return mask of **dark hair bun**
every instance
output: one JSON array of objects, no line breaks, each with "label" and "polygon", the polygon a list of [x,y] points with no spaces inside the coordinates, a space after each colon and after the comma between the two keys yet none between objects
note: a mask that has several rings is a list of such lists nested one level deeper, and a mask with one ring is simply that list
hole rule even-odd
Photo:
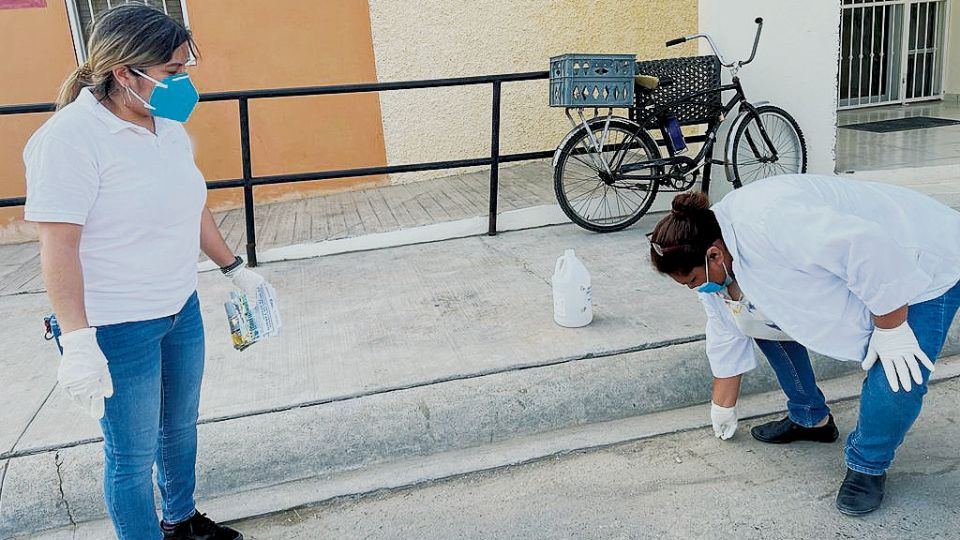
[{"label": "dark hair bun", "polygon": [[699,213],[710,208],[710,201],[708,195],[700,191],[691,191],[676,195],[672,202],[672,213],[681,217],[688,217]]}]

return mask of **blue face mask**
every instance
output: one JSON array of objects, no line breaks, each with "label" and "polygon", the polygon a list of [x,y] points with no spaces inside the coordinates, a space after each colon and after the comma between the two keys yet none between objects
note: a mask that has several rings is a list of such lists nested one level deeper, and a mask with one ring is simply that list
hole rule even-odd
[{"label": "blue face mask", "polygon": [[159,81],[136,69],[131,70],[147,80],[152,81],[155,85],[148,102],[129,88],[126,90],[142,103],[154,116],[171,119],[182,123],[187,121],[199,101],[199,93],[192,83],[188,73],[180,73],[171,75]]},{"label": "blue face mask", "polygon": [[721,284],[710,281],[709,276],[709,267],[708,260],[705,256],[706,283],[697,288],[697,292],[708,294],[718,293],[727,288],[733,281],[731,276],[724,263],[722,263],[725,272],[725,276],[723,284]]}]

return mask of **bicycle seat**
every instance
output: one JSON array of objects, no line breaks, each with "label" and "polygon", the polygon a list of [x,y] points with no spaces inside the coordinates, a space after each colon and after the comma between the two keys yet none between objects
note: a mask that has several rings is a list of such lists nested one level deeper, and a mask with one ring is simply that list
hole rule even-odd
[{"label": "bicycle seat", "polygon": [[646,90],[651,91],[655,90],[660,84],[659,78],[655,76],[645,75],[637,75],[634,79],[636,86]]},{"label": "bicycle seat", "polygon": [[670,86],[674,83],[674,79],[669,76],[664,76],[660,77],[649,75],[637,75],[634,79],[636,88],[648,92],[652,92],[658,88],[661,88]]}]

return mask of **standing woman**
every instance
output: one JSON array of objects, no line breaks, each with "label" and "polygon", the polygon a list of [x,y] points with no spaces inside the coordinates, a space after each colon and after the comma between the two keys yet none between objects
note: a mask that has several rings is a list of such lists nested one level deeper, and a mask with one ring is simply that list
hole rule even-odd
[{"label": "standing woman", "polygon": [[[195,47],[188,30],[159,10],[131,3],[106,11],[96,22],[88,43],[88,59],[64,82],[58,100],[58,110],[31,138],[24,152],[27,175],[26,219],[38,223],[44,282],[63,333],[60,339],[63,353],[57,379],[70,398],[100,422],[104,438],[105,465],[104,484],[106,506],[120,540],[191,539],[239,540],[241,533],[215,523],[196,511],[194,497],[199,395],[204,364],[204,334],[196,291],[198,254],[201,248],[236,286],[251,295],[264,279],[244,266],[225,243],[206,205],[206,185],[195,163],[191,142],[183,126],[199,99],[184,67]],[[162,505],[162,522],[156,518],[152,470],[155,464]]]},{"label": "standing woman", "polygon": [[735,406],[741,374],[754,366],[752,343],[756,341],[772,366],[788,398],[788,418],[755,427],[751,435],[765,443],[787,443],[797,440],[834,441],[838,433],[811,369],[807,349],[841,360],[861,362],[867,374],[862,387],[858,423],[847,439],[845,453],[847,472],[835,502],[842,514],[859,515],[878,509],[883,497],[886,474],[903,439],[920,412],[928,380],[960,302],[960,213],[926,196],[902,187],[814,175],[785,175],[751,183],[710,207],[705,193],[684,193],[673,199],[673,211],[658,223],[651,236],[651,259],[656,268],[682,285],[698,290],[707,312],[707,351],[715,375],[713,416],[716,435],[727,439],[736,428]]}]

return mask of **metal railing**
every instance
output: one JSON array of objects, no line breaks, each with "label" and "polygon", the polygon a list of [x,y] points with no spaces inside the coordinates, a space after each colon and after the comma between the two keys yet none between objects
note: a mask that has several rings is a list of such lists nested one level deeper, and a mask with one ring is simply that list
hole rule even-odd
[{"label": "metal railing", "polygon": [[[243,188],[247,261],[250,266],[257,266],[254,187],[259,186],[388,174],[485,166],[490,166],[488,235],[497,235],[497,203],[499,188],[499,165],[505,163],[550,158],[555,152],[550,150],[500,155],[500,125],[502,84],[506,82],[545,80],[549,78],[549,71],[539,71],[467,77],[395,82],[355,84],[208,93],[201,95],[200,102],[238,101],[242,168],[243,178],[207,181],[207,189]],[[250,139],[249,100],[419,89],[492,84],[491,133],[490,155],[485,157],[300,173],[255,176],[252,171]],[[0,116],[54,112],[55,106],[51,103],[0,106]],[[22,206],[26,203],[25,197],[0,198],[0,208]],[[686,136],[688,142],[705,142],[705,135]],[[662,146],[665,142],[657,137],[656,142]]]},{"label": "metal railing", "polygon": [[[547,71],[467,77],[397,82],[340,85],[207,93],[200,97],[200,102],[237,101],[239,109],[239,122],[243,178],[207,181],[208,189],[243,188],[247,259],[250,266],[257,266],[254,187],[259,186],[377,175],[481,166],[490,166],[490,191],[488,222],[488,235],[497,234],[497,197],[499,189],[499,164],[504,163],[547,158],[553,156],[553,150],[500,155],[500,124],[502,83],[509,82],[544,80],[549,77]],[[287,174],[254,176],[252,169],[250,138],[249,100],[417,89],[492,84],[491,135],[490,155],[485,157],[370,167]],[[5,106],[0,106],[0,116],[21,114],[54,112],[54,103]],[[0,199],[0,208],[25,205],[25,197]]]}]

